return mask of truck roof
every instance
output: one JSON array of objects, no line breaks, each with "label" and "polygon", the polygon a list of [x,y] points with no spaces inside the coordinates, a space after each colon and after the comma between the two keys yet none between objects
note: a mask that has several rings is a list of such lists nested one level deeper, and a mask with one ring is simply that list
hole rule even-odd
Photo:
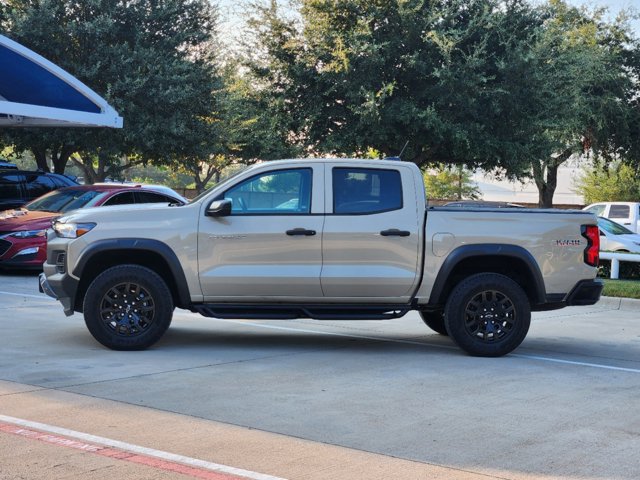
[{"label": "truck roof", "polygon": [[375,165],[397,166],[398,164],[415,165],[411,162],[402,161],[402,160],[395,157],[382,159],[345,158],[319,157],[321,158],[295,158],[272,160],[257,163],[253,166],[268,164],[282,164],[298,162],[310,163],[313,162],[323,163],[327,162],[336,163],[359,163]]}]

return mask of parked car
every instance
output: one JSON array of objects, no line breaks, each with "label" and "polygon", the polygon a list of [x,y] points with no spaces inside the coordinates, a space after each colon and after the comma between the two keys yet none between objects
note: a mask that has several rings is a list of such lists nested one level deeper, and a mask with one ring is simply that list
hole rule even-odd
[{"label": "parked car", "polygon": [[188,203],[186,199],[167,187],[159,186],[107,184],[67,187],[51,192],[27,204],[24,208],[0,212],[0,267],[27,268],[40,269],[46,258],[46,229],[51,226],[52,220],[66,213],[79,208],[140,203],[172,203],[183,204]]},{"label": "parked car", "polygon": [[600,251],[606,251],[640,253],[640,235],[633,232],[624,226],[603,217],[598,217],[598,224],[600,232]]},{"label": "parked car", "polygon": [[9,162],[3,159],[0,159],[0,169],[16,169],[18,168],[16,164]]},{"label": "parked car", "polygon": [[74,179],[68,176],[40,171],[27,171],[10,168],[0,168],[0,211],[20,207],[33,200],[49,192],[60,188],[79,185]]},{"label": "parked car", "polygon": [[640,233],[640,202],[601,202],[589,205],[583,209],[599,216],[607,218],[626,227],[634,233]]}]

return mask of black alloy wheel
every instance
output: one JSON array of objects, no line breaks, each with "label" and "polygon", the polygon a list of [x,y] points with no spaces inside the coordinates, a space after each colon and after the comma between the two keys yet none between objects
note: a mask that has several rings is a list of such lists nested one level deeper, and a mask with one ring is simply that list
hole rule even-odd
[{"label": "black alloy wheel", "polygon": [[168,328],[171,322],[173,310],[172,296],[164,280],[156,273],[148,268],[137,265],[120,265],[106,270],[93,281],[87,290],[84,301],[84,316],[87,327],[96,340],[109,348],[116,350],[138,350],[147,348],[159,340]]},{"label": "black alloy wheel", "polygon": [[118,335],[131,337],[143,334],[146,329],[150,327],[155,318],[155,304],[152,296],[140,285],[136,283],[126,282],[114,286],[104,294],[100,303],[100,316],[102,321]]},{"label": "black alloy wheel", "polygon": [[531,316],[529,300],[522,288],[512,279],[503,275],[491,273],[484,273],[470,276],[455,287],[448,300],[445,309],[445,327],[454,341],[463,349],[473,355],[491,357],[502,356],[512,351],[522,343],[529,329]]}]

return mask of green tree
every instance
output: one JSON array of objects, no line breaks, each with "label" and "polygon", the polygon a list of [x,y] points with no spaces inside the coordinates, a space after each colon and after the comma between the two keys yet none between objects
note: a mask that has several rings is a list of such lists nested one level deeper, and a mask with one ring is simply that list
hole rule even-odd
[{"label": "green tree", "polygon": [[471,174],[468,170],[461,166],[452,167],[441,164],[435,169],[429,169],[425,171],[423,176],[428,199],[436,199],[461,200],[465,199],[472,200],[476,200],[481,198],[481,194],[478,187],[472,182]]},{"label": "green tree", "polygon": [[362,154],[372,147],[387,156],[397,154],[408,139],[409,146],[404,156],[421,166],[437,163],[497,169],[510,178],[534,178],[540,193],[540,206],[551,206],[559,166],[572,155],[588,149],[611,158],[629,149],[634,140],[633,122],[637,120],[638,85],[629,61],[637,43],[623,24],[604,22],[601,11],[591,15],[557,0],[538,6],[522,0],[437,0],[433,1],[301,0],[302,28],[278,14],[275,2],[259,11],[262,29],[258,31],[262,55],[258,55],[251,72],[268,87],[280,116],[289,118],[289,139],[308,151],[341,155]]},{"label": "green tree", "polygon": [[606,166],[599,162],[590,167],[583,167],[582,172],[575,184],[575,188],[576,192],[582,195],[586,204],[605,201],[638,201],[640,198],[640,172],[629,165],[618,161]]},{"label": "green tree", "polygon": [[8,0],[4,5],[1,25],[10,37],[41,54],[77,77],[107,99],[124,118],[124,129],[12,129],[3,131],[5,143],[14,144],[17,150],[32,150],[39,167],[49,170],[49,160],[56,172],[63,172],[70,158],[83,169],[88,182],[103,180],[107,176],[119,177],[122,171],[133,164],[150,162],[158,164],[204,159],[223,150],[217,115],[215,92],[220,89],[220,79],[215,67],[215,12],[206,0],[133,0],[126,2],[110,0]]},{"label": "green tree", "polygon": [[221,96],[222,114],[229,156],[246,163],[252,163],[258,160],[270,160],[298,156],[301,152],[288,137],[290,130],[289,120],[284,117],[277,103],[277,96],[262,82],[258,81],[246,68],[246,58],[238,55],[227,59],[223,74],[225,89]]},{"label": "green tree", "polygon": [[235,166],[254,163],[259,160],[266,160],[297,157],[301,151],[293,144],[288,141],[288,127],[284,117],[280,115],[270,92],[254,82],[255,78],[247,74],[244,68],[243,59],[236,56],[228,56],[225,60],[225,65],[222,71],[223,87],[216,92],[219,122],[217,127],[222,134],[224,141],[224,151],[205,159],[195,158],[187,162],[180,158],[174,164],[174,168],[189,173],[194,179],[198,192],[203,191],[211,181],[217,182],[226,170]]},{"label": "green tree", "polygon": [[304,77],[305,73],[312,75],[308,67],[300,62],[299,50],[304,48],[304,43],[300,36],[295,21],[282,16],[276,0],[271,0],[265,4],[257,2],[252,5],[253,11],[248,19],[246,32],[240,54],[227,72],[227,84],[229,88],[229,119],[236,128],[233,135],[242,157],[249,160],[253,158],[271,159],[293,157],[313,152],[306,148],[306,142],[302,139],[303,119],[308,112],[298,110],[298,100],[312,93],[305,90],[310,84]]},{"label": "green tree", "polygon": [[558,167],[571,157],[591,153],[608,160],[627,154],[633,149],[635,134],[631,125],[638,114],[631,102],[639,93],[637,79],[630,75],[627,58],[635,42],[622,24],[607,23],[602,19],[603,12],[588,13],[554,0],[544,7],[547,19],[530,52],[531,64],[524,82],[526,96],[519,99],[520,106],[529,113],[527,118],[519,118],[527,124],[523,129],[531,134],[531,141],[537,148],[531,148],[531,175],[539,191],[539,206],[551,207],[557,183]]},{"label": "green tree", "polygon": [[508,166],[519,158],[520,138],[512,139],[507,135],[495,140],[495,134],[506,131],[495,124],[504,120],[499,100],[504,89],[504,76],[498,75],[509,63],[512,46],[529,39],[542,18],[523,1],[461,0],[425,2],[416,0],[403,2],[352,0],[333,2],[326,0],[304,0],[302,5],[303,30],[299,32],[294,22],[279,17],[273,5],[261,11],[263,29],[259,33],[264,53],[253,70],[280,100],[279,105],[291,121],[292,138],[312,151],[339,154],[361,153],[372,147],[387,156],[396,155],[409,140],[405,157],[421,165],[442,162]]}]

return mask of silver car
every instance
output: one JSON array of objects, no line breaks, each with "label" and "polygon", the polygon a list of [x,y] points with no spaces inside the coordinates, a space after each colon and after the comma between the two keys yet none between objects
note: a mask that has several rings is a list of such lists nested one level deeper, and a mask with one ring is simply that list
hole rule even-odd
[{"label": "silver car", "polygon": [[633,232],[624,226],[603,217],[598,217],[598,224],[600,232],[600,251],[607,251],[640,253],[640,235]]}]

